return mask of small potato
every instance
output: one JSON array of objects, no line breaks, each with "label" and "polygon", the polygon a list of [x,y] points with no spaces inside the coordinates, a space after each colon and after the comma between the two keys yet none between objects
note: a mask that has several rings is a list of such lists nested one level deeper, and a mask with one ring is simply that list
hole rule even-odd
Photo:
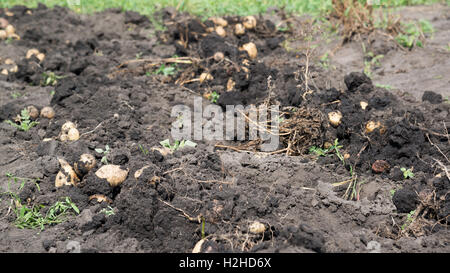
[{"label": "small potato", "polygon": [[212,17],[214,18],[210,18],[210,19],[214,24],[218,26],[225,27],[229,24],[228,23],[225,19],[218,17]]},{"label": "small potato", "polygon": [[0,30],[0,39],[4,40],[5,39],[9,36],[8,35],[6,31],[4,30]]},{"label": "small potato", "polygon": [[40,116],[45,118],[52,119],[55,117],[55,112],[53,108],[48,106],[47,106],[43,108],[42,107],[40,114]]},{"label": "small potato", "polygon": [[337,110],[329,113],[328,114],[329,121],[332,126],[336,127],[340,125],[342,118],[343,117],[341,112]]},{"label": "small potato", "polygon": [[57,174],[55,181],[55,185],[57,188],[66,185],[74,185],[74,186],[80,181],[77,175],[73,169],[67,161],[61,158],[58,158],[61,167],[61,171]]},{"label": "small potato", "polygon": [[69,142],[70,141],[74,141],[78,140],[80,136],[79,132],[76,128],[73,128],[69,129],[69,130],[67,134]]},{"label": "small potato", "polygon": [[245,33],[245,27],[241,24],[239,23],[235,25],[235,34],[239,36],[242,35],[246,34]]},{"label": "small potato", "polygon": [[368,104],[367,102],[363,101],[362,102],[361,100],[360,105],[363,111],[364,110],[367,108]]},{"label": "small potato", "polygon": [[5,59],[4,63],[7,65],[11,65],[15,64],[14,60],[13,60],[9,58],[8,58],[6,59]]},{"label": "small potato", "polygon": [[224,54],[221,52],[217,52],[213,55],[215,56],[213,57],[216,62],[219,62],[223,60],[224,58]]},{"label": "small potato", "polygon": [[250,224],[249,229],[250,232],[254,234],[261,234],[265,232],[266,228],[264,224],[257,221],[254,221],[254,222]]},{"label": "small potato", "polygon": [[258,52],[255,44],[251,42],[250,42],[243,45],[239,49],[239,50],[246,51],[251,59],[255,59],[257,56],[257,54]]},{"label": "small potato", "polygon": [[68,133],[68,131],[72,128],[76,128],[75,124],[72,122],[68,121],[62,125],[62,129],[63,133]]},{"label": "small potato", "polygon": [[2,75],[6,75],[7,76],[9,74],[7,69],[3,69],[1,72]]},{"label": "small potato", "polygon": [[45,58],[45,54],[43,53],[39,53],[39,55],[38,53],[36,57],[40,60],[41,63]]},{"label": "small potato", "polygon": [[243,20],[243,24],[246,29],[252,29],[256,27],[257,22],[255,17],[253,16],[245,16]]},{"label": "small potato", "polygon": [[10,36],[14,34],[15,32],[15,28],[10,24],[7,26],[6,26],[5,30],[8,36]]},{"label": "small potato", "polygon": [[29,114],[30,118],[34,120],[35,119],[39,116],[39,111],[35,106],[31,105],[26,108]]},{"label": "small potato", "polygon": [[0,28],[4,29],[4,27],[5,29],[8,24],[9,26],[9,22],[5,19],[0,17]]},{"label": "small potato", "polygon": [[40,50],[38,50],[34,48],[29,50],[28,50],[26,54],[26,59],[32,58],[30,57],[34,55],[36,56],[41,53],[38,51]]},{"label": "small potato", "polygon": [[86,174],[96,166],[96,160],[94,156],[90,154],[82,154],[77,162],[74,163],[74,169],[78,176],[79,175],[81,177],[85,176]]},{"label": "small potato", "polygon": [[205,81],[212,80],[213,78],[213,76],[211,74],[207,73],[205,73],[205,72],[201,74],[199,79],[201,84],[202,83]]},{"label": "small potato", "polygon": [[15,65],[13,67],[9,69],[9,72],[14,73],[16,73],[18,71],[18,67],[19,66]]},{"label": "small potato", "polygon": [[215,28],[215,32],[221,37],[225,37],[226,35],[226,33],[225,29],[221,26],[218,26]]}]

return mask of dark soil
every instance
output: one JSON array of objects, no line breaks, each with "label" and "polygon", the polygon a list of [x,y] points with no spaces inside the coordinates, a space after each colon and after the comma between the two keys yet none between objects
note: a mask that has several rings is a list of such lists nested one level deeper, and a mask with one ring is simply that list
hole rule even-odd
[{"label": "dark soil", "polygon": [[[161,15],[168,30],[158,32],[147,18],[136,13],[110,10],[90,15],[80,15],[61,7],[49,9],[40,4],[35,10],[19,6],[9,9],[14,15],[9,17],[0,9],[0,15],[14,25],[21,40],[0,44],[0,68],[11,68],[3,62],[7,57],[15,61],[19,71],[0,76],[0,175],[9,172],[19,177],[40,178],[38,191],[34,183],[27,183],[18,195],[22,203],[50,205],[68,195],[82,212],[63,223],[47,227],[44,231],[18,229],[14,225],[15,217],[10,199],[2,197],[0,211],[0,252],[68,252],[79,251],[74,245],[80,245],[80,252],[190,252],[202,237],[202,223],[206,237],[202,252],[369,252],[368,243],[374,240],[380,244],[379,252],[449,252],[449,246],[450,182],[446,171],[450,166],[449,114],[450,106],[440,93],[424,92],[421,102],[410,102],[392,92],[374,85],[371,79],[358,70],[348,73],[344,70],[327,71],[308,59],[306,51],[287,51],[283,41],[302,38],[294,31],[282,32],[275,26],[284,14],[258,16],[256,28],[241,36],[232,35],[233,26],[243,18],[228,16],[227,36],[223,38],[207,29],[215,24],[210,21],[202,22],[188,14],[175,14],[167,9]],[[206,105],[211,92],[219,93],[218,106],[258,104],[269,100],[285,109],[296,109],[286,117],[311,121],[317,130],[313,135],[303,130],[306,139],[292,155],[260,153],[258,146],[251,143],[234,141],[223,143],[236,149],[217,148],[214,141],[197,141],[197,148],[185,148],[165,156],[151,147],[161,147],[159,141],[169,138],[172,121],[171,108],[177,104],[193,105],[194,97],[203,96]],[[58,158],[63,158],[73,165],[84,152],[95,155],[98,166],[83,176],[79,186],[55,187],[54,181],[59,170]],[[2,121],[12,119],[29,104],[38,107],[52,106],[56,113],[55,119],[38,118],[39,124],[25,133]],[[113,188],[93,173],[101,166],[102,155],[94,150],[110,146],[107,161],[129,170],[128,178],[119,187]],[[190,64],[176,63],[176,73],[172,75],[156,75],[157,67],[152,62],[175,56],[192,58]],[[77,142],[61,142],[58,137],[65,121],[73,121],[82,135]],[[334,152],[322,157],[307,152],[310,146],[325,147],[339,140],[340,154],[347,155],[342,162]],[[335,184],[349,179],[356,175],[360,192],[351,198],[344,198],[349,183]],[[62,76],[55,86],[42,86],[43,73],[50,71]],[[240,47],[247,42],[254,42],[258,50],[258,57],[252,60]],[[337,110],[343,114],[342,123],[336,127],[329,125],[327,113]],[[32,47],[47,55],[41,64],[37,58],[26,59],[25,54]],[[253,234],[248,229],[255,220],[265,225],[265,233]],[[89,200],[96,194],[107,196],[111,203]],[[410,211],[417,211],[416,221],[405,227]],[[203,73],[211,73],[213,80],[194,81]],[[371,133],[365,129],[369,121],[380,122]],[[373,163],[383,160],[382,171],[373,171]],[[406,179],[401,168],[411,169],[414,176]],[[1,176],[0,185],[5,191],[9,178]],[[213,57],[219,50],[226,58],[218,61]],[[147,166],[139,178],[134,178],[135,171]],[[331,72],[336,77],[333,85],[328,81]],[[106,215],[103,210],[113,208],[114,215]],[[369,105],[362,110],[361,101]],[[246,151],[236,151],[237,147],[244,147]],[[286,148],[287,139],[279,149]]]}]

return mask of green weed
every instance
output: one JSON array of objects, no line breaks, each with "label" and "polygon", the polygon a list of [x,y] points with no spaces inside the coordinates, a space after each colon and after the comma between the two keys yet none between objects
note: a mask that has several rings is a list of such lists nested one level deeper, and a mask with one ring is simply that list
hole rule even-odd
[{"label": "green weed", "polygon": [[39,122],[33,121],[30,120],[30,116],[28,111],[25,107],[21,112],[21,114],[19,117],[20,120],[18,124],[10,120],[6,120],[5,122],[9,124],[19,130],[23,131],[27,131],[33,127],[39,124]]}]

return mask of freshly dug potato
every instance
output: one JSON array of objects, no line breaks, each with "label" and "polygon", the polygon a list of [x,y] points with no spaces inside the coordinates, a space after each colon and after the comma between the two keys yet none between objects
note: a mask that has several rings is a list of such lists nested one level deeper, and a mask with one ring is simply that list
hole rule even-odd
[{"label": "freshly dug potato", "polygon": [[201,84],[202,83],[205,81],[208,81],[213,79],[213,76],[210,74],[205,72],[201,74],[199,79]]},{"label": "freshly dug potato", "polygon": [[360,104],[361,108],[364,110],[367,108],[368,104],[367,102],[363,101],[361,101]]},{"label": "freshly dug potato", "polygon": [[55,180],[55,187],[61,187],[65,185],[72,185],[74,186],[80,181],[77,175],[73,169],[67,161],[61,158],[58,158],[59,164],[60,162],[61,169],[58,173]]},{"label": "freshly dug potato", "polygon": [[15,34],[15,28],[10,24],[7,26],[6,26],[5,30],[8,36],[10,36],[14,34]]},{"label": "freshly dug potato", "polygon": [[26,108],[29,114],[30,118],[34,120],[35,119],[39,116],[39,111],[35,106],[31,105]]},{"label": "freshly dug potato", "polygon": [[368,121],[365,127],[365,131],[366,133],[370,133],[373,132],[373,131],[381,126],[381,124],[378,120],[377,122],[373,121],[369,121],[369,123]]},{"label": "freshly dug potato", "polygon": [[102,179],[106,179],[108,183],[109,183],[111,187],[115,187],[120,185],[124,182],[128,175],[128,170],[122,170],[120,166],[116,165],[108,164],[110,165],[105,165],[103,166],[95,173],[97,177],[101,178]]},{"label": "freshly dug potato", "polygon": [[243,45],[239,49],[239,50],[244,51],[246,51],[251,59],[255,59],[257,56],[257,54],[258,52],[255,44],[251,42],[250,42]]},{"label": "freshly dug potato", "polygon": [[215,32],[221,37],[225,37],[226,35],[226,33],[225,29],[221,26],[218,26],[215,28]]},{"label": "freshly dug potato", "polygon": [[328,114],[329,121],[332,126],[336,127],[340,125],[342,118],[343,117],[341,112],[337,110],[329,113]]},{"label": "freshly dug potato", "polygon": [[69,129],[69,130],[67,134],[69,142],[70,141],[74,141],[78,140],[80,136],[79,132],[76,128],[73,128]]},{"label": "freshly dug potato", "polygon": [[13,60],[9,58],[8,58],[6,59],[5,59],[4,63],[7,65],[11,65],[15,64],[14,60]]},{"label": "freshly dug potato", "polygon": [[4,40],[5,39],[9,36],[8,35],[6,31],[4,30],[0,30],[0,39]]},{"label": "freshly dug potato", "polygon": [[39,50],[34,48],[33,49],[29,49],[26,54],[26,59],[28,59],[32,57],[33,55],[38,56],[36,55],[40,54]]},{"label": "freshly dug potato", "polygon": [[254,222],[250,224],[249,229],[250,232],[254,234],[260,234],[265,232],[266,228],[264,224],[257,221],[254,221]]},{"label": "freshly dug potato", "polygon": [[5,29],[8,24],[9,26],[9,22],[5,19],[0,17],[0,28],[4,29],[4,27]]},{"label": "freshly dug potato", "polygon": [[62,130],[65,134],[66,133],[72,128],[76,128],[76,125],[72,122],[68,121],[62,125]]},{"label": "freshly dug potato", "polygon": [[210,19],[214,24],[218,26],[225,27],[229,24],[228,23],[225,19],[218,17],[212,17],[214,18],[210,18]]},{"label": "freshly dug potato", "polygon": [[227,82],[227,92],[232,91],[235,85],[235,83],[232,78],[229,78]]},{"label": "freshly dug potato", "polygon": [[3,69],[1,72],[1,74],[8,76],[7,75],[9,74],[7,69]]},{"label": "freshly dug potato", "polygon": [[13,67],[9,69],[9,72],[14,73],[16,73],[18,71],[18,67],[19,66],[15,65]]},{"label": "freshly dug potato", "polygon": [[41,63],[45,58],[45,54],[43,53],[39,53],[39,55],[38,53],[36,57],[40,60]]},{"label": "freshly dug potato", "polygon": [[85,176],[88,172],[96,166],[96,160],[94,156],[90,154],[82,154],[77,162],[74,163],[74,169],[78,176],[79,175],[81,177]]},{"label": "freshly dug potato", "polygon": [[105,202],[111,204],[112,202],[112,200],[104,195],[100,194],[94,194],[89,197],[89,201],[93,200],[93,198],[94,200],[95,198],[98,203]]},{"label": "freshly dug potato", "polygon": [[245,18],[244,16],[243,22],[243,26],[247,29],[252,29],[256,27],[257,22],[255,17],[253,16],[246,16]]},{"label": "freshly dug potato", "polygon": [[235,25],[235,34],[239,36],[242,35],[246,34],[245,33],[245,27],[241,24],[239,23]]},{"label": "freshly dug potato", "polygon": [[55,114],[55,112],[53,108],[48,106],[47,106],[43,108],[42,107],[40,114],[40,116],[45,118],[52,119],[54,118]]},{"label": "freshly dug potato", "polygon": [[216,62],[219,62],[223,60],[224,58],[224,54],[221,52],[217,52],[213,55],[215,56],[213,57]]}]

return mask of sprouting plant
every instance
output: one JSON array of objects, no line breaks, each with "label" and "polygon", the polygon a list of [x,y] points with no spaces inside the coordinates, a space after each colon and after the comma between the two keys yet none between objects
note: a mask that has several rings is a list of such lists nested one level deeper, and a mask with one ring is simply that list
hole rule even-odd
[{"label": "sprouting plant", "polygon": [[408,212],[407,218],[405,222],[401,227],[402,230],[404,230],[412,223],[414,219],[414,215],[416,211],[414,210],[409,213]]},{"label": "sprouting plant", "polygon": [[28,111],[25,107],[21,112],[21,114],[18,118],[18,124],[10,120],[6,120],[5,122],[18,129],[19,130],[23,131],[27,131],[33,127],[39,124],[39,122],[33,121],[30,120],[30,116]]},{"label": "sprouting plant", "polygon": [[330,153],[330,152],[335,151],[336,154],[341,161],[344,161],[344,159],[342,155],[340,153],[339,149],[343,147],[344,146],[340,145],[339,146],[338,139],[335,139],[334,144],[332,145],[328,148],[324,149],[319,147],[313,146],[309,148],[309,153],[314,153],[318,156],[325,156]]},{"label": "sprouting plant", "polygon": [[433,33],[434,29],[432,25],[429,21],[425,20],[419,20],[419,22],[411,22],[403,25],[403,32],[395,37],[395,40],[402,46],[407,48],[411,48],[415,46],[423,47],[423,42],[425,38],[425,34]]},{"label": "sprouting plant", "polygon": [[40,191],[40,187],[38,182],[41,180],[38,178],[30,178],[18,177],[12,174],[13,173],[6,172],[5,174],[8,179],[8,191],[11,191],[11,182],[15,183],[13,184],[18,184],[19,181],[20,183],[20,187],[19,185],[18,191],[22,190],[25,185],[27,182],[31,182],[35,184],[35,185],[39,192]]},{"label": "sprouting plant", "polygon": [[101,160],[101,163],[105,164],[109,164],[108,163],[107,157],[110,151],[110,149],[109,145],[105,145],[105,149],[100,148],[96,148],[95,151],[98,153],[103,154],[103,156]]},{"label": "sprouting plant", "polygon": [[395,194],[396,190],[395,189],[391,189],[390,191],[390,195],[392,199],[393,198]]},{"label": "sprouting plant", "polygon": [[406,179],[414,177],[413,168],[407,169],[404,167],[403,167],[400,169],[403,173],[404,178]]},{"label": "sprouting plant", "polygon": [[194,147],[194,149],[197,145],[196,143],[189,140],[175,141],[176,142],[172,145],[170,144],[170,140],[168,139],[166,139],[160,142],[160,143],[162,146],[167,148],[171,150],[171,151],[175,151],[184,147]]},{"label": "sprouting plant", "polygon": [[174,75],[176,71],[176,65],[174,64],[166,66],[165,64],[161,64],[161,66],[156,70],[153,73],[158,75],[161,74],[165,76]]},{"label": "sprouting plant", "polygon": [[145,148],[140,144],[138,144],[139,148],[144,155],[148,155],[149,154],[149,150]]},{"label": "sprouting plant", "polygon": [[107,217],[112,216],[110,215],[115,215],[114,208],[113,208],[110,206],[106,207],[108,208],[102,208],[104,209],[100,210],[100,213],[104,213],[106,216]]},{"label": "sprouting plant", "polygon": [[379,60],[383,58],[385,56],[383,55],[377,55],[375,56],[373,52],[368,52],[364,58],[364,72],[370,79],[372,76],[372,71],[373,67],[376,67],[381,65]]},{"label": "sprouting plant", "polygon": [[217,103],[218,98],[219,100],[220,95],[215,91],[213,91],[210,95],[210,97],[209,98],[212,103]]},{"label": "sprouting plant", "polygon": [[54,96],[56,92],[54,91],[56,90],[52,90],[51,92],[50,90],[50,95],[53,96]]},{"label": "sprouting plant", "polygon": [[16,227],[23,229],[31,229],[40,228],[40,231],[44,229],[46,225],[58,224],[63,222],[67,220],[67,217],[71,215],[73,210],[77,214],[81,213],[75,203],[73,203],[69,197],[65,197],[62,201],[58,201],[50,207],[44,215],[41,211],[46,206],[42,205],[34,205],[29,207],[21,203],[19,199],[14,200],[16,206],[14,210],[16,215],[16,219],[14,223]]},{"label": "sprouting plant", "polygon": [[44,72],[43,74],[43,78],[41,82],[41,85],[44,86],[52,86],[56,85],[57,81],[60,79],[64,78],[64,76],[59,76],[57,75],[53,72]]},{"label": "sprouting plant", "polygon": [[14,92],[12,93],[11,94],[11,98],[16,99],[22,96],[22,94],[18,92]]},{"label": "sprouting plant", "polygon": [[324,69],[328,69],[329,67],[329,54],[328,52],[326,53],[325,54],[321,56],[320,60],[320,64]]},{"label": "sprouting plant", "polygon": [[144,53],[141,52],[137,53],[135,57],[137,58],[135,59],[141,59],[143,54]]},{"label": "sprouting plant", "polygon": [[8,44],[12,43],[13,39],[14,41],[13,37],[8,37],[5,41],[6,44]]}]

